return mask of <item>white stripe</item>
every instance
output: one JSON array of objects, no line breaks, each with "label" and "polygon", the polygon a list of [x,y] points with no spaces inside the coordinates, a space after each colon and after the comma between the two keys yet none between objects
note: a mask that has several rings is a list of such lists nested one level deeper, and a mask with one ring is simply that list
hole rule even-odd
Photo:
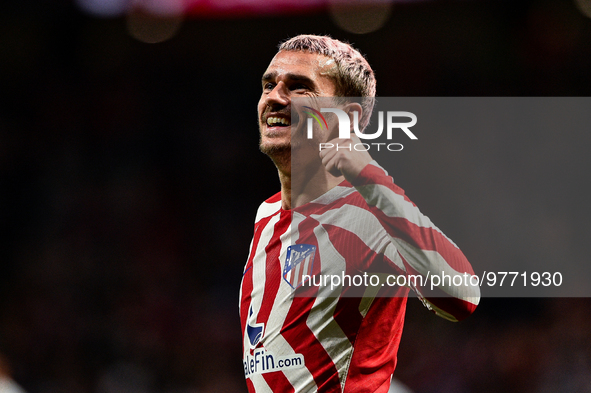
[{"label": "white stripe", "polygon": [[[401,270],[406,272],[406,269],[395,246],[392,242],[391,238],[384,229],[377,217],[370,212],[362,208],[352,205],[344,205],[336,209],[331,210],[321,215],[312,215],[323,225],[338,225],[338,227],[353,233],[361,239],[365,245],[377,254],[383,254]],[[383,273],[393,273],[390,271]]]},{"label": "white stripe", "polygon": [[[284,318],[290,305],[285,306],[285,301],[287,298],[287,302],[291,303],[291,300],[288,299],[291,294],[291,288],[287,282],[281,278],[278,292],[273,302],[273,306],[266,325],[266,331],[263,340],[263,344],[267,350],[277,353],[282,353],[274,351],[267,346],[268,341],[272,341],[275,336],[279,335],[279,330],[282,324],[276,323],[276,321],[272,319],[283,306],[287,309],[282,312]],[[287,230],[280,235],[281,247],[279,256],[279,260],[282,265],[285,263],[285,259],[290,238],[289,233],[289,226]],[[256,284],[264,290],[264,285]],[[266,299],[267,302],[272,299]]]},{"label": "white stripe", "polygon": [[351,187],[336,186],[325,193],[311,202],[312,203],[327,205],[341,198],[343,198],[355,192],[355,189]]},{"label": "white stripe", "polygon": [[392,239],[384,229],[378,218],[370,212],[362,208],[352,205],[344,205],[339,208],[331,210],[321,215],[312,215],[323,225],[331,224],[353,233],[361,239],[366,246],[376,253],[385,255],[399,268],[404,271],[406,270],[395,246],[392,242]]},{"label": "white stripe", "polygon": [[403,271],[406,272],[406,268],[395,245],[393,243],[389,242],[390,243],[387,243],[385,248],[383,252],[384,256],[388,258],[391,261],[399,268]]},{"label": "white stripe", "polygon": [[280,210],[281,206],[281,200],[279,200],[279,201],[271,203],[263,202],[259,207],[256,214],[255,223],[257,223],[262,219],[266,217],[268,217],[274,214]]},{"label": "white stripe", "polygon": [[[255,254],[253,258],[252,275],[252,280],[253,282],[251,296],[251,305],[253,312],[253,317],[255,317],[262,305],[266,276],[266,255],[265,248],[273,236],[273,230],[275,225],[279,220],[279,213],[277,215],[271,218],[267,224],[262,230]],[[243,348],[245,352],[244,355],[249,351],[251,347],[249,339],[247,334],[244,334]],[[244,310],[247,314],[247,325],[250,318],[248,314],[251,310]],[[263,334],[264,334],[267,327],[266,325]]]},{"label": "white stripe", "polygon": [[[284,356],[296,354],[294,350],[291,346],[280,333],[280,329],[285,322],[286,317],[292,304],[293,294],[292,289],[287,282],[281,280],[277,295],[274,300],[267,324],[270,330],[265,332],[264,343],[264,347],[269,351]],[[285,376],[294,388],[296,392],[300,392],[316,391],[317,389],[313,376],[305,366],[301,368],[289,369],[282,371]],[[290,228],[297,228],[292,219],[292,224],[284,234],[280,237],[281,241],[281,247],[280,260],[283,265],[285,262],[287,247],[294,244],[293,239],[299,235],[297,231],[291,232]]]},{"label": "white stripe", "polygon": [[373,275],[378,276],[380,281],[377,286],[373,286],[369,285],[364,292],[363,297],[359,305],[359,311],[363,317],[365,317],[378,292],[381,288],[381,287],[386,281],[388,274],[382,273],[373,273]]},{"label": "white stripe", "polygon": [[[397,241],[400,251],[411,267],[425,277],[428,272],[430,276],[437,275],[441,277],[444,274],[451,277],[451,285],[443,285],[437,286],[446,293],[454,297],[464,300],[473,304],[478,304],[480,294],[480,290],[477,285],[463,285],[465,280],[470,284],[469,275],[467,281],[464,277],[464,273],[456,271],[447,262],[438,252],[429,250],[423,250],[415,247],[399,239]],[[459,286],[453,285],[453,276],[462,276],[462,285]],[[450,279],[445,279],[443,284],[450,284]],[[431,277],[428,282],[425,286],[431,286]]]},{"label": "white stripe", "polygon": [[[283,356],[296,353],[280,333],[280,329],[284,322],[292,302],[292,289],[281,277],[278,292],[274,300],[272,309],[265,327],[264,335],[262,341],[263,345],[267,351]],[[275,224],[279,219],[279,215],[271,219],[263,230],[253,263],[253,298],[252,303],[256,306],[255,312],[260,309],[265,284],[266,262],[266,254],[264,249],[272,237]],[[297,386],[298,381],[312,381],[312,387],[309,391],[317,390],[312,374],[303,366],[302,368],[282,371],[293,386]],[[249,377],[257,392],[274,393],[267,383],[262,375],[253,375]],[[280,253],[280,261],[284,267],[287,248],[291,243],[291,233],[289,229],[280,235],[281,246]],[[245,348],[249,348],[248,338],[245,334]]]},{"label": "white stripe", "polygon": [[314,214],[310,216],[317,220],[323,225],[333,225],[351,232],[361,239],[366,246],[376,253],[380,253],[391,240],[389,236],[378,219],[370,212],[357,206],[347,204],[338,208],[330,210],[320,215]]},{"label": "white stripe", "polygon": [[256,374],[249,377],[254,386],[257,393],[274,393],[270,386],[267,383],[264,378],[262,374]]},{"label": "white stripe", "polygon": [[388,216],[394,218],[405,218],[417,226],[432,229],[438,232],[457,248],[457,245],[437,228],[428,217],[422,214],[417,207],[410,202],[404,199],[404,196],[398,194],[385,185],[375,184],[356,187],[370,206],[375,206]]},{"label": "white stripe", "polygon": [[367,296],[366,297],[364,293],[364,297],[361,300],[359,306],[359,311],[363,317],[364,319],[369,309],[371,305],[375,299],[375,293],[373,297]]},{"label": "white stripe", "polygon": [[[328,354],[339,373],[339,379],[341,382],[341,389],[344,389],[344,384],[350,363],[353,349],[351,343],[339,325],[334,319],[334,312],[340,298],[342,287],[336,288],[332,293],[329,287],[320,287],[312,309],[306,322],[308,326]],[[327,231],[321,225],[313,229],[319,245],[318,250],[322,270],[320,274],[337,274],[345,270],[346,265],[346,261],[338,252],[330,241]]]}]

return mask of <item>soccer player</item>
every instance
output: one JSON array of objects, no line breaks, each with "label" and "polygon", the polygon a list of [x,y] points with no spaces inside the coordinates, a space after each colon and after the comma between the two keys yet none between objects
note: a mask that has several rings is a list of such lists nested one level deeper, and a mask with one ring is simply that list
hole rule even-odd
[{"label": "soccer player", "polygon": [[261,151],[268,155],[277,166],[282,191],[263,202],[256,215],[254,234],[240,289],[240,314],[243,337],[243,365],[249,392],[387,392],[396,364],[396,356],[402,332],[407,295],[411,287],[429,310],[449,320],[461,320],[473,312],[479,300],[478,286],[444,283],[432,289],[422,282],[410,282],[405,286],[385,286],[358,296],[350,296],[354,288],[341,285],[326,297],[326,288],[307,288],[313,295],[298,296],[297,291],[303,289],[301,272],[307,269],[312,276],[341,270],[342,274],[385,273],[399,277],[453,274],[470,277],[474,274],[471,266],[457,246],[425,217],[367,152],[343,148],[318,150],[318,142],[344,146],[360,142],[354,133],[347,139],[338,139],[338,127],[332,126],[317,132],[312,143],[302,138],[302,116],[292,116],[292,98],[365,97],[361,102],[345,101],[341,107],[353,120],[353,112],[359,112],[360,127],[366,127],[372,110],[376,84],[373,71],[363,56],[348,44],[323,36],[301,35],[284,42],[262,77],[262,94],[258,106]]}]

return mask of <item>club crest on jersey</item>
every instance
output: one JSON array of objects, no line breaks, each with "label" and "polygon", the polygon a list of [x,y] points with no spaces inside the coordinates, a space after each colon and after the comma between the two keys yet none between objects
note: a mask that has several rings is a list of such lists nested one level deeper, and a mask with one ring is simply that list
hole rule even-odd
[{"label": "club crest on jersey", "polygon": [[[287,252],[283,275],[284,280],[294,289],[299,287],[312,276],[314,259],[316,250],[316,246],[308,244],[296,244],[288,247]],[[308,276],[304,279],[302,278]]]}]

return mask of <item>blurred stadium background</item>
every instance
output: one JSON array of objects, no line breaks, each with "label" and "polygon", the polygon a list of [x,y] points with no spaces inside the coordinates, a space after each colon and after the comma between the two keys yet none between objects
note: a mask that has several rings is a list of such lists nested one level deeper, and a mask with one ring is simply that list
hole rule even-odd
[{"label": "blurred stadium background", "polygon": [[[416,1],[363,3],[319,1],[229,1],[29,0],[3,4],[0,21],[0,352],[4,359],[0,373],[9,374],[30,393],[177,393],[244,392],[238,308],[238,288],[252,233],[252,224],[258,204],[279,189],[272,162],[258,152],[255,110],[260,93],[260,77],[282,40],[300,33],[328,34],[352,42],[364,52],[377,73],[379,96],[589,96],[591,92],[591,3],[587,1]],[[476,133],[478,142],[498,151],[498,161],[477,165],[470,146],[442,135],[432,164],[390,171],[415,202],[463,249],[469,259],[532,258],[542,255],[590,262],[586,249],[591,233],[587,225],[589,181],[588,150],[591,135],[512,135],[510,141]],[[416,299],[411,299],[395,376],[415,392],[591,392],[591,299],[484,299],[475,315],[457,325],[432,317]],[[537,181],[530,187],[518,177],[506,185],[503,177],[526,166]],[[468,179],[476,177],[499,191],[481,199]],[[531,210],[519,209],[529,201]]]}]

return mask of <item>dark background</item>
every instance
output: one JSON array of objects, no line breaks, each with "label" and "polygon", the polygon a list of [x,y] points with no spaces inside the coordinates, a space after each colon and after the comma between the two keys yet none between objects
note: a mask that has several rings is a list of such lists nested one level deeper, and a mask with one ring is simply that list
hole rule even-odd
[{"label": "dark background", "polygon": [[[386,25],[372,34],[356,35],[338,28],[326,12],[222,17],[188,16],[177,33],[164,43],[146,44],[129,35],[129,17],[98,18],[65,1],[25,1],[2,6],[0,28],[0,350],[12,367],[12,376],[30,392],[156,393],[245,392],[238,313],[238,289],[249,246],[256,207],[280,188],[275,169],[257,147],[256,104],[260,95],[260,78],[281,40],[302,33],[328,34],[353,43],[365,53],[377,74],[379,96],[590,96],[591,85],[591,22],[570,1],[438,1],[396,5]],[[588,134],[581,133],[563,138],[524,132],[506,141],[476,131],[477,142],[498,151],[498,161],[483,163],[464,146],[442,136],[423,145],[432,151],[433,163],[388,169],[421,209],[475,261],[507,255],[534,262],[539,255],[553,255],[559,270],[561,258],[590,263],[585,248],[589,243],[588,208],[581,210],[589,190]],[[396,376],[416,392],[591,392],[590,299],[483,299],[474,315],[459,325],[435,318],[415,299],[410,299]],[[482,183],[499,192],[484,198],[472,192]],[[486,232],[506,234],[492,242]],[[522,177],[514,176],[524,167],[530,168]]]}]

